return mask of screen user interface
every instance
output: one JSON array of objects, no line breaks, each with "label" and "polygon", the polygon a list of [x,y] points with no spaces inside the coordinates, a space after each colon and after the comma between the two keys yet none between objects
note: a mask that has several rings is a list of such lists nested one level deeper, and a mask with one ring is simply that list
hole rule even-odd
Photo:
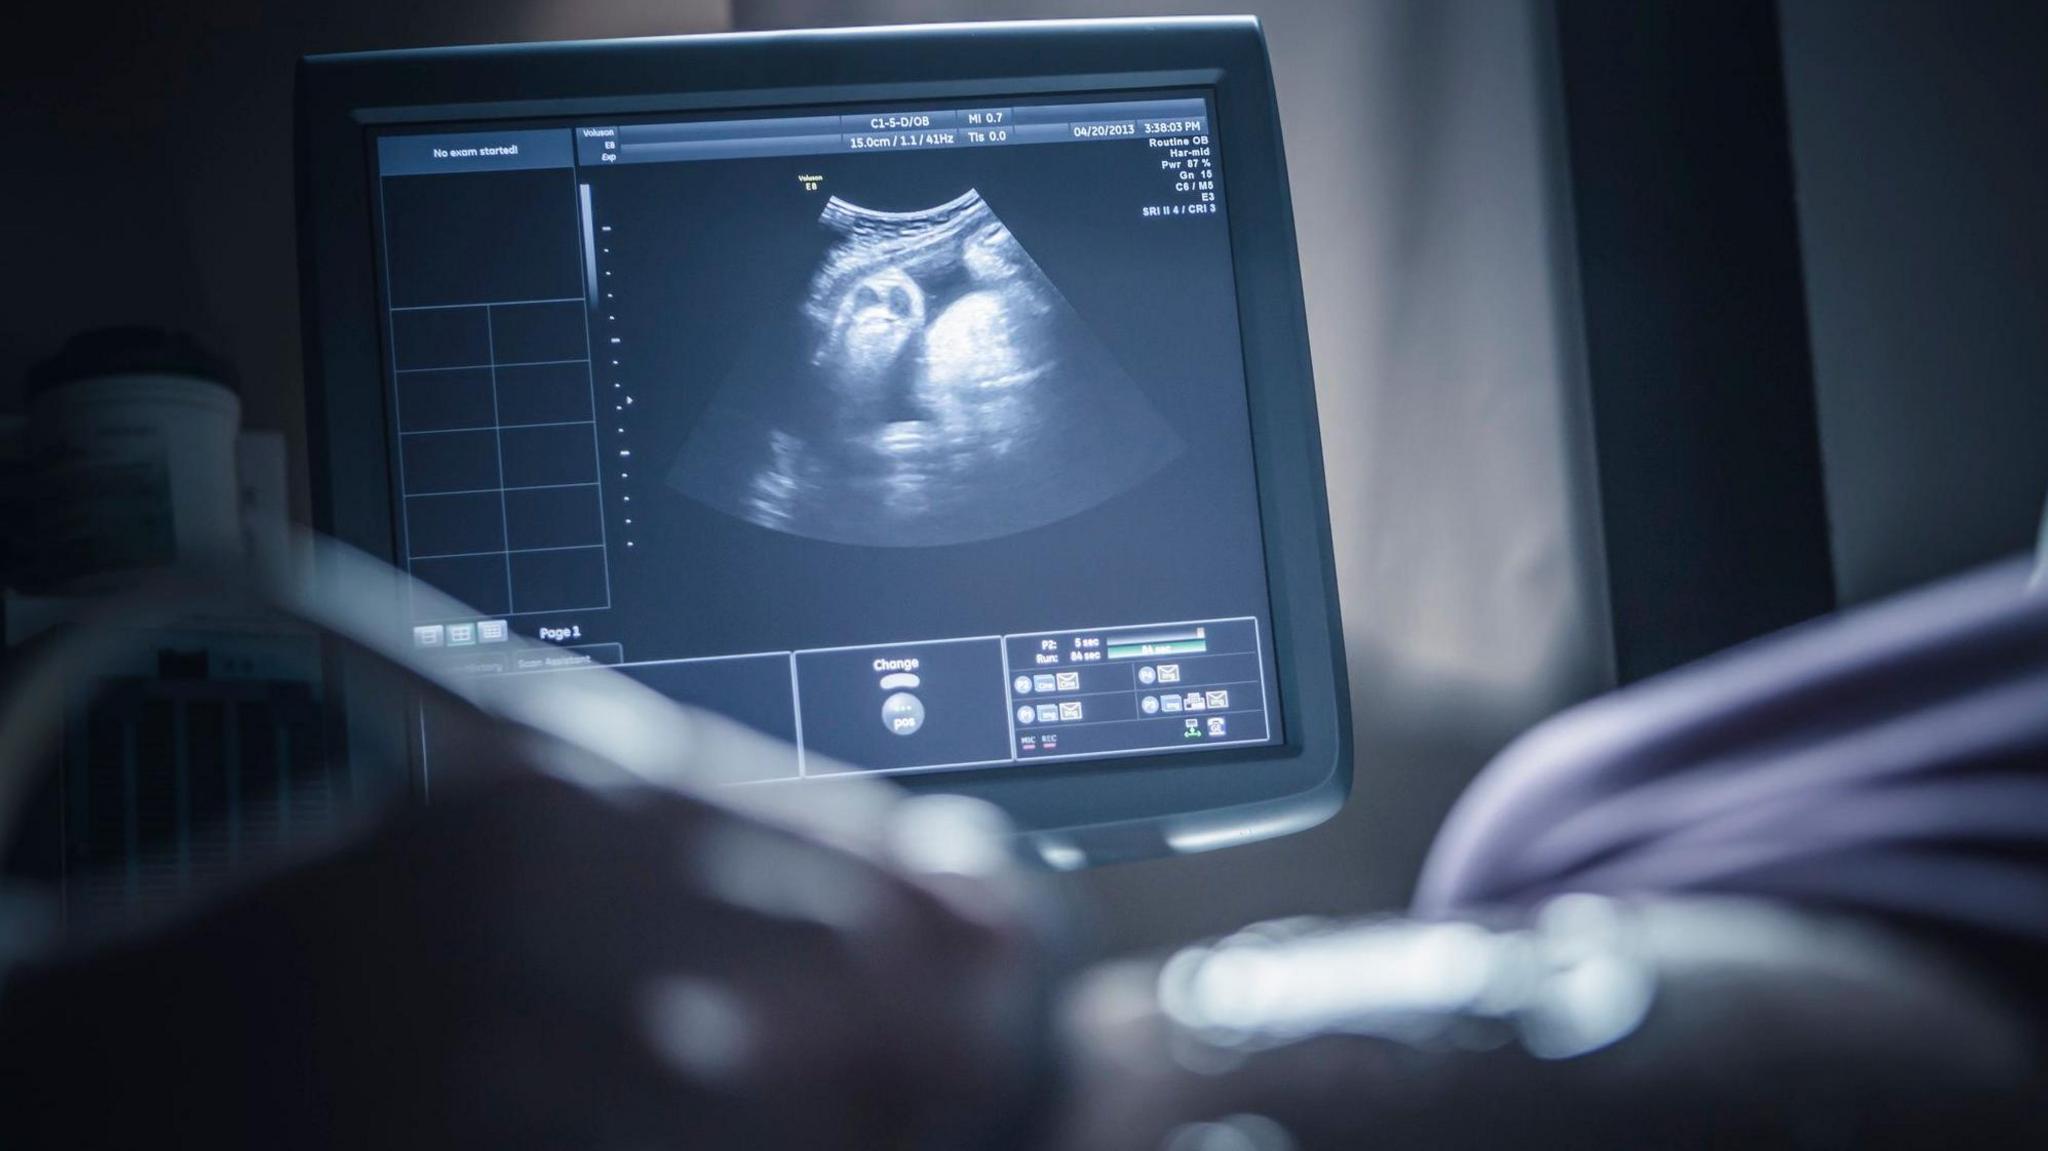
[{"label": "screen user interface", "polygon": [[[478,674],[565,674],[598,663],[798,745],[795,773],[958,769],[1274,743],[1279,737],[1268,600],[1219,152],[1207,93],[1170,92],[618,119],[447,125],[378,134],[373,151],[397,538],[405,568],[475,609],[454,619],[415,609],[413,643]],[[553,647],[501,655],[514,633]]]}]

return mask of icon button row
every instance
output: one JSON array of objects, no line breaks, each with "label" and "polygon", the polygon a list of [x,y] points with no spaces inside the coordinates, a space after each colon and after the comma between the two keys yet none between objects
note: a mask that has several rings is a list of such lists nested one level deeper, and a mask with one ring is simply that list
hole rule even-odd
[{"label": "icon button row", "polygon": [[1071,692],[1080,690],[1080,672],[1046,673],[1015,676],[1012,686],[1016,694]]},{"label": "icon button row", "polygon": [[1228,690],[1218,690],[1202,692],[1189,692],[1185,696],[1173,694],[1159,696],[1147,695],[1140,699],[1140,711],[1147,716],[1162,713],[1178,713],[1184,711],[1225,710],[1230,706]]},{"label": "icon button row", "polygon": [[509,625],[503,618],[442,624],[418,625],[413,628],[414,645],[421,648],[458,647],[507,642],[509,638]]},{"label": "icon button row", "polygon": [[1015,714],[1019,724],[1075,722],[1085,719],[1082,701],[1065,701],[1058,703],[1048,703],[1033,705],[1020,705]]}]

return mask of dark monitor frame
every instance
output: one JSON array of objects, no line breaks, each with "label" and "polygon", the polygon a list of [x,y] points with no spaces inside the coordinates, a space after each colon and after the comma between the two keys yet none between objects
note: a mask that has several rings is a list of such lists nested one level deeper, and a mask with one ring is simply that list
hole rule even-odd
[{"label": "dark monitor frame", "polygon": [[[895,777],[905,788],[977,795],[1005,809],[1058,867],[1208,849],[1304,830],[1332,816],[1349,796],[1352,769],[1349,701],[1306,324],[1279,120],[1262,31],[1254,18],[1240,17],[1014,23],[726,35],[438,49],[308,57],[298,75],[297,150],[302,302],[314,526],[386,562],[395,554],[380,330],[373,268],[370,129],[412,123],[701,110],[1169,88],[1212,90],[1242,333],[1284,743],[1271,746]],[[415,722],[388,703],[373,709],[343,681],[337,694],[358,701],[343,718],[349,732]],[[829,793],[829,780],[802,783]]]}]

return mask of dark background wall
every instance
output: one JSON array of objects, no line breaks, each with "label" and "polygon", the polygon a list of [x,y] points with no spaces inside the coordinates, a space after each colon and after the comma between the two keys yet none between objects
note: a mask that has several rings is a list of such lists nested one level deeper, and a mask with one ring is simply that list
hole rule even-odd
[{"label": "dark background wall", "polygon": [[[197,329],[235,357],[248,377],[248,422],[294,435],[294,485],[304,508],[290,134],[292,61],[305,51],[900,20],[1255,9],[1267,22],[1286,129],[1325,434],[1359,741],[1356,800],[1325,828],[1253,848],[1080,875],[1072,889],[1099,907],[1107,945],[1149,946],[1265,915],[1394,906],[1402,901],[1437,821],[1474,771],[1514,732],[1611,681],[1599,534],[1592,508],[1578,301],[1549,4],[1541,0],[1275,0],[1265,3],[1085,3],[1080,0],[643,0],[266,4],[244,0],[153,6],[124,3],[45,10],[6,37],[0,143],[11,160],[0,201],[10,271],[0,322],[0,409],[17,403],[22,370],[80,326],[141,319]],[[2041,5],[1791,0],[1780,21],[1834,552],[1841,592],[1855,600],[2023,546],[2048,486],[2048,306],[2043,224],[2047,45]]]},{"label": "dark background wall", "polygon": [[1839,589],[1847,602],[1866,599],[2027,547],[2048,491],[2048,5],[2017,0],[1791,0],[1781,5],[1781,26],[1813,352]]},{"label": "dark background wall", "polygon": [[443,0],[433,3],[207,0],[163,4],[118,0],[112,3],[34,4],[12,12],[0,46],[0,152],[9,158],[0,196],[8,284],[0,319],[0,411],[18,407],[23,371],[77,329],[111,323],[145,322],[191,329],[231,356],[245,375],[245,424],[286,430],[290,438],[296,508],[306,511],[292,145],[294,68],[303,53],[426,45],[707,31],[730,25],[726,0]]}]

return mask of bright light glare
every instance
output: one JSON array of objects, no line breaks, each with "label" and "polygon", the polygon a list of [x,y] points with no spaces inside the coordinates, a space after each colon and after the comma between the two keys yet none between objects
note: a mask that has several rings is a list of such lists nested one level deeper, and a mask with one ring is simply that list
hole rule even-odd
[{"label": "bright light glare", "polygon": [[1641,1025],[1654,994],[1654,975],[1633,949],[1628,919],[1609,900],[1570,895],[1545,907],[1531,930],[1495,932],[1471,923],[1377,923],[1334,929],[1300,922],[1252,927],[1214,945],[1183,950],[1171,958],[1158,975],[1157,998],[1167,1017],[1212,1043],[1230,1047],[1271,1045],[1327,1033],[1363,1034],[1419,1043],[1443,1039],[1454,1029],[1490,1023],[1499,1041],[1518,1035],[1528,1052],[1540,1058],[1568,1058],[1610,1045]]}]

